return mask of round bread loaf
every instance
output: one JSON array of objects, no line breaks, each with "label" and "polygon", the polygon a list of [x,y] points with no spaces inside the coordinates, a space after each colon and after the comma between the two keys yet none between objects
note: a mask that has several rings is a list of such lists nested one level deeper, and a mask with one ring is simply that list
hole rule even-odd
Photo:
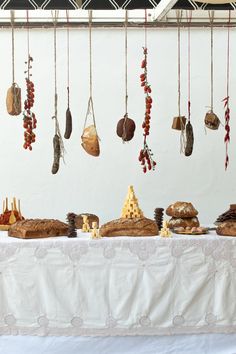
[{"label": "round bread loaf", "polygon": [[236,236],[236,221],[227,221],[222,223],[217,227],[216,232],[218,235],[225,236]]},{"label": "round bread loaf", "polygon": [[172,229],[180,227],[186,228],[187,227],[191,227],[189,228],[195,227],[199,227],[199,221],[197,217],[189,218],[176,218],[172,217],[168,222],[168,227]]},{"label": "round bread loaf", "polygon": [[188,202],[184,202],[178,201],[173,204],[172,204],[167,208],[166,213],[169,216],[177,218],[190,218],[194,217],[198,215],[198,211],[194,208],[192,204]]}]

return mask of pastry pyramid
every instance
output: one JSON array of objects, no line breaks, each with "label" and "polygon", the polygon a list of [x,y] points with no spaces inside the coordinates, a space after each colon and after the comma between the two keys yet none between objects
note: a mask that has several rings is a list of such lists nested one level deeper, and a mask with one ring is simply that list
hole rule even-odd
[{"label": "pastry pyramid", "polygon": [[122,211],[121,218],[141,218],[143,217],[143,213],[139,206],[138,201],[138,200],[135,195],[133,186],[129,186],[128,189],[128,193],[123,206]]}]

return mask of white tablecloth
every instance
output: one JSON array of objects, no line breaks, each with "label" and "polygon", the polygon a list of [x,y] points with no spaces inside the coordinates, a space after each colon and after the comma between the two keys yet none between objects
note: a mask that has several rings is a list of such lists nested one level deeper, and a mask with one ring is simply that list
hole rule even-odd
[{"label": "white tablecloth", "polygon": [[55,335],[67,336],[82,335],[104,336],[131,335],[158,335],[212,333],[236,333],[236,276],[236,239],[228,237],[219,237],[213,234],[202,236],[177,236],[167,239],[156,237],[134,238],[106,238],[98,240],[92,240],[83,235],[75,239],[69,239],[65,237],[39,240],[20,240],[7,237],[5,233],[0,233],[0,334]]}]

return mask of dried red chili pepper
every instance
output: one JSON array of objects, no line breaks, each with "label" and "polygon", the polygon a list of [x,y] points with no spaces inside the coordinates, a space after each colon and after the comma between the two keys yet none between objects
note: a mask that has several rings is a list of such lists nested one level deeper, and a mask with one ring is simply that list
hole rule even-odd
[{"label": "dried red chili pepper", "polygon": [[150,124],[152,104],[153,101],[151,96],[149,95],[152,91],[150,86],[148,82],[147,69],[147,56],[148,52],[146,47],[143,48],[144,59],[142,60],[141,67],[144,71],[140,76],[141,84],[141,88],[142,86],[145,94],[145,115],[144,120],[142,124],[142,127],[144,131],[143,136],[144,136],[144,140],[143,147],[140,151],[139,156],[139,161],[140,161],[143,168],[143,172],[145,173],[149,170],[155,170],[156,163],[153,159],[153,154],[147,143],[147,136],[149,135],[150,131]]}]

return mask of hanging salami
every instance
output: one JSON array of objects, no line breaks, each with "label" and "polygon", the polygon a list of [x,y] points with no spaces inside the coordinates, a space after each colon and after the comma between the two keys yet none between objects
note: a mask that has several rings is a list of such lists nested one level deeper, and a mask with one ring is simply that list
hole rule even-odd
[{"label": "hanging salami", "polygon": [[191,91],[190,93],[191,87],[191,70],[190,61],[191,59],[190,54],[191,56],[190,47],[190,24],[192,15],[191,11],[189,17],[188,36],[188,121],[185,128],[185,135],[186,137],[185,148],[184,152],[185,156],[189,156],[192,154],[194,141],[194,137],[193,128],[190,120],[191,118]]},{"label": "hanging salami", "polygon": [[65,139],[69,139],[71,135],[72,131],[72,116],[70,108],[70,41],[69,22],[69,18],[68,11],[66,11],[67,19],[67,102],[66,119],[66,123],[64,137]]},{"label": "hanging salami", "polygon": [[53,12],[55,13],[52,12],[52,16],[54,24],[54,114],[53,118],[55,123],[55,132],[53,140],[53,160],[52,171],[51,169],[52,174],[56,174],[58,172],[60,165],[60,159],[63,158],[64,160],[64,146],[63,141],[60,130],[57,112],[58,99],[57,88],[57,23],[58,11]]},{"label": "hanging salami", "polygon": [[177,116],[173,118],[172,129],[176,130],[181,131],[180,140],[180,153],[184,153],[185,152],[186,142],[185,137],[185,133],[186,117],[181,115],[181,61],[180,40],[180,34],[181,36],[180,29],[180,20],[182,15],[182,11],[177,11],[177,21],[178,25],[177,30],[177,42],[178,62],[177,61],[178,69],[178,116]]}]

